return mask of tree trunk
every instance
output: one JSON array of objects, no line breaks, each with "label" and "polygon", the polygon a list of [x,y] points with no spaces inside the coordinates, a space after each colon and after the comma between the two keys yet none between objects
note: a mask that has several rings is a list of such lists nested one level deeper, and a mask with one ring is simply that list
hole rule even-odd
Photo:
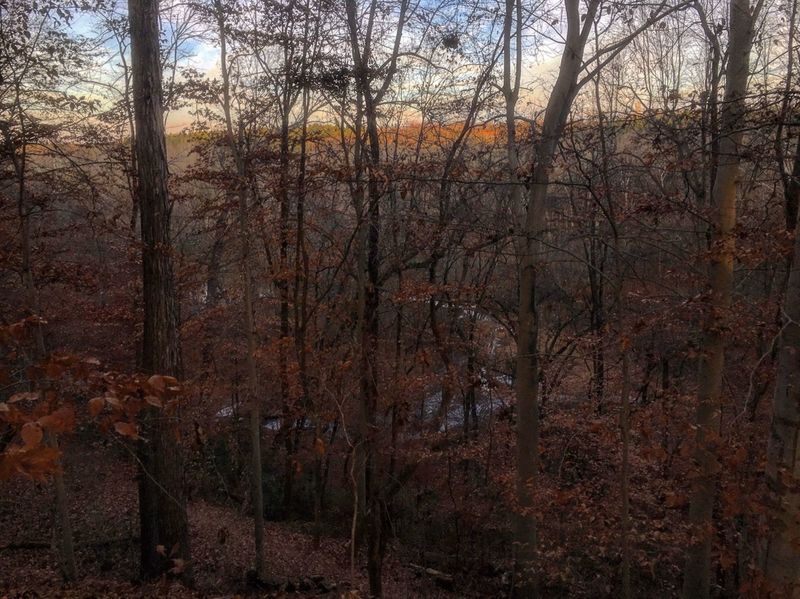
[{"label": "tree trunk", "polygon": [[[359,104],[357,110],[359,117],[356,124],[358,132],[362,114],[366,127],[367,204],[364,210],[359,210],[359,227],[363,227],[359,240],[359,322],[360,352],[360,399],[354,459],[359,470],[358,480],[355,485],[357,500],[363,507],[363,522],[366,535],[370,592],[373,597],[382,597],[382,562],[385,545],[383,507],[380,490],[379,467],[375,449],[375,435],[377,431],[379,306],[380,300],[379,280],[380,244],[380,200],[384,193],[380,170],[381,152],[378,118],[378,107],[396,72],[398,55],[409,2],[401,0],[392,53],[378,91],[373,91],[373,73],[370,66],[373,25],[379,8],[376,0],[370,1],[366,37],[362,48],[360,41],[358,10],[355,0],[346,0],[345,5],[349,39],[354,67]],[[361,191],[358,183],[354,196]]]},{"label": "tree trunk", "polygon": [[[29,315],[39,315],[39,298],[33,268],[31,250],[31,214],[27,199],[27,149],[24,141],[26,137],[26,123],[18,87],[14,105],[18,113],[22,144],[19,156],[13,146],[9,129],[5,123],[1,125],[4,139],[4,148],[12,158],[15,175],[17,179],[17,209],[21,234],[21,262],[22,278],[26,293],[25,302]],[[54,493],[54,530],[58,543],[58,555],[63,577],[66,581],[77,578],[77,570],[74,549],[73,535],[68,510],[68,503],[62,470],[57,470],[53,473]],[[44,359],[46,352],[44,334],[41,323],[34,327],[34,339],[35,345],[33,356],[35,361]],[[51,447],[58,448],[57,437],[48,433],[47,442]],[[44,398],[43,388],[40,397]]]},{"label": "tree trunk", "polygon": [[[58,542],[61,569],[63,578],[68,581],[73,580],[77,577],[77,569],[74,548],[73,534],[69,514],[67,497],[63,474],[58,470],[54,475],[53,481],[54,485],[55,504],[54,515],[55,529]],[[48,432],[46,436],[46,443],[58,451],[58,440],[56,435]],[[63,464],[63,459],[59,457],[59,465]]]},{"label": "tree trunk", "polygon": [[515,539],[517,580],[515,584],[515,597],[532,597],[537,595],[535,564],[537,539],[533,495],[538,471],[539,415],[538,397],[539,365],[538,347],[539,321],[536,294],[536,282],[541,250],[540,236],[544,226],[551,170],[557,147],[578,88],[578,77],[581,71],[586,40],[599,3],[595,0],[589,3],[586,14],[581,18],[578,0],[565,0],[568,28],[558,76],[547,105],[540,138],[535,149],[536,160],[531,180],[526,212],[518,240],[519,268],[519,298],[517,332],[517,351],[515,387],[517,403],[517,471],[516,476],[517,510]]},{"label": "tree trunk", "polygon": [[216,13],[220,43],[220,61],[223,86],[223,109],[227,142],[236,166],[236,189],[238,200],[238,215],[240,254],[239,258],[243,292],[243,322],[246,338],[247,398],[250,414],[251,472],[251,492],[253,515],[256,577],[260,582],[266,579],[266,565],[264,553],[264,517],[261,442],[261,403],[258,390],[258,377],[255,359],[256,339],[252,293],[252,270],[249,238],[248,174],[243,153],[242,124],[238,128],[238,136],[234,132],[230,93],[231,87],[227,53],[227,43],[224,8],[220,0],[216,0],[214,6]]},{"label": "tree trunk", "polygon": [[[767,456],[766,478],[769,491],[768,531],[762,566],[767,579],[773,589],[785,592],[785,597],[800,598],[800,553],[796,542],[800,534],[800,493],[796,484],[800,477],[800,387],[800,235],[796,235],[790,272],[783,307],[783,326],[779,341],[777,376],[773,400],[773,410]],[[795,163],[800,162],[800,153]]]},{"label": "tree trunk", "polygon": [[[206,295],[204,309],[211,313],[218,305],[223,292],[220,279],[220,273],[224,253],[225,235],[227,216],[227,210],[220,210],[215,223],[213,240],[208,262],[206,281]],[[210,376],[214,361],[214,341],[219,333],[215,322],[206,321],[201,354],[201,360],[203,371],[202,375],[206,381]]]},{"label": "tree trunk", "polygon": [[731,306],[735,244],[736,205],[743,124],[749,67],[749,58],[754,28],[748,0],[730,0],[729,56],[727,67],[724,99],[720,114],[719,159],[711,195],[713,212],[708,314],[703,325],[703,338],[700,365],[694,460],[698,469],[691,493],[689,516],[693,537],[687,550],[683,594],[686,599],[708,597],[710,591],[711,559],[713,533],[713,510],[719,465],[715,449],[721,411],[721,393],[728,312]]},{"label": "tree trunk", "polygon": [[[141,367],[144,372],[181,376],[181,358],[178,328],[179,318],[172,263],[170,229],[171,209],[167,185],[168,173],[161,90],[158,6],[158,0],[129,0],[129,13],[131,36],[131,61],[136,134],[137,192],[140,208],[143,249],[143,280],[144,326]],[[144,420],[144,441],[141,446],[139,487],[141,534],[141,571],[144,578],[160,575],[167,566],[156,548],[163,545],[170,558],[189,560],[188,524],[182,481],[182,459],[180,445],[176,440],[175,423],[167,420],[163,413],[150,409]]]},{"label": "tree trunk", "polygon": [[[280,301],[280,339],[278,347],[279,376],[281,403],[284,417],[282,427],[285,433],[284,444],[286,452],[283,495],[283,512],[288,517],[291,507],[295,475],[295,446],[292,434],[296,425],[295,418],[295,410],[290,405],[288,364],[288,345],[290,337],[289,302],[289,207],[290,198],[288,186],[289,154],[289,112],[291,108],[289,99],[290,89],[283,89],[280,143],[279,178],[279,260],[277,284]],[[287,87],[292,84],[285,80]]]}]

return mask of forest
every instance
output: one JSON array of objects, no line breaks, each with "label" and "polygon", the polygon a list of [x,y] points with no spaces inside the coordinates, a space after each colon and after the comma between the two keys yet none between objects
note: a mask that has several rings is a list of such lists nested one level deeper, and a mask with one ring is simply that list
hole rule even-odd
[{"label": "forest", "polygon": [[800,598],[800,14],[800,0],[0,0],[0,598],[176,597],[497,598]]}]

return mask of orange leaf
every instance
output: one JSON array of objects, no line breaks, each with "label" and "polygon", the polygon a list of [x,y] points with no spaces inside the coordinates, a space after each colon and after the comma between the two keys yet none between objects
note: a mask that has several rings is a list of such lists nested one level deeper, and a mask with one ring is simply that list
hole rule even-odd
[{"label": "orange leaf", "polygon": [[326,450],[324,441],[318,437],[314,441],[314,449],[316,453],[320,456],[324,455]]},{"label": "orange leaf", "polygon": [[163,393],[166,388],[166,382],[164,377],[160,375],[152,375],[147,381],[148,385],[158,393]]},{"label": "orange leaf", "polygon": [[39,397],[39,392],[21,392],[13,395],[8,399],[8,403],[15,403],[21,401],[36,401]]},{"label": "orange leaf", "polygon": [[149,405],[160,408],[163,407],[163,402],[157,397],[153,395],[145,395],[144,399]]},{"label": "orange leaf", "polygon": [[25,333],[24,326],[24,322],[18,322],[14,323],[7,328],[8,332],[14,339],[19,340],[23,339]]},{"label": "orange leaf", "polygon": [[48,377],[52,379],[55,379],[61,376],[66,368],[63,365],[53,361],[51,361],[46,364],[45,368],[45,372]]},{"label": "orange leaf", "polygon": [[95,397],[88,401],[88,405],[89,411],[92,417],[98,416],[102,411],[105,405],[105,399],[102,397]]},{"label": "orange leaf", "polygon": [[8,451],[0,455],[0,480],[9,479],[17,473],[35,479],[41,479],[57,470],[59,454],[57,449],[46,447],[39,447],[34,449],[18,451]]},{"label": "orange leaf", "polygon": [[129,437],[133,439],[138,439],[138,429],[136,425],[131,423],[123,422],[116,422],[114,425],[116,430],[120,435]]},{"label": "orange leaf", "polygon": [[44,428],[55,433],[61,433],[69,431],[73,429],[75,422],[74,412],[69,407],[63,407],[47,415],[39,418],[38,423]]},{"label": "orange leaf", "polygon": [[31,449],[35,448],[41,443],[43,436],[43,432],[41,427],[38,423],[28,422],[22,428],[20,434],[25,444],[26,448]]}]

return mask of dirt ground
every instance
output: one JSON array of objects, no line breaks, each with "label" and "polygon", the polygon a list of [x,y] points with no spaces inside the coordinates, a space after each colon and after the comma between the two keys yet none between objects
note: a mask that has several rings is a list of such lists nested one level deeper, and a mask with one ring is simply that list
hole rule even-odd
[{"label": "dirt ground", "polygon": [[[247,573],[252,567],[252,521],[236,506],[215,505],[205,501],[192,501],[189,506],[192,547],[193,588],[189,589],[173,581],[163,580],[144,585],[136,581],[138,554],[137,500],[134,463],[114,448],[104,447],[99,443],[79,443],[74,441],[66,447],[65,473],[80,579],[70,583],[62,582],[53,545],[52,518],[52,487],[46,482],[15,480],[0,484],[0,599],[44,597],[226,597],[249,596],[274,597],[368,597],[364,564],[351,576],[348,538],[323,538],[319,548],[315,548],[312,537],[291,523],[267,522],[265,534],[268,573],[275,586],[270,590],[256,589],[247,584]],[[388,598],[448,598],[464,596],[441,589],[430,579],[417,573],[390,551],[384,566],[384,596]]]}]

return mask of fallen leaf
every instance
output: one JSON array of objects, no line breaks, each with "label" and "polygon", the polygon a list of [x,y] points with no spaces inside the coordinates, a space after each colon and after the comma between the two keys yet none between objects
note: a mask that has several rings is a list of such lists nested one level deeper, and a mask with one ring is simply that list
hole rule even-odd
[{"label": "fallen leaf", "polygon": [[31,449],[36,448],[41,443],[43,436],[43,431],[40,425],[34,422],[28,422],[21,429],[20,434],[25,444],[26,448]]},{"label": "fallen leaf", "polygon": [[126,422],[116,422],[114,426],[117,433],[123,436],[129,437],[133,439],[138,439],[138,427],[134,424]]}]

